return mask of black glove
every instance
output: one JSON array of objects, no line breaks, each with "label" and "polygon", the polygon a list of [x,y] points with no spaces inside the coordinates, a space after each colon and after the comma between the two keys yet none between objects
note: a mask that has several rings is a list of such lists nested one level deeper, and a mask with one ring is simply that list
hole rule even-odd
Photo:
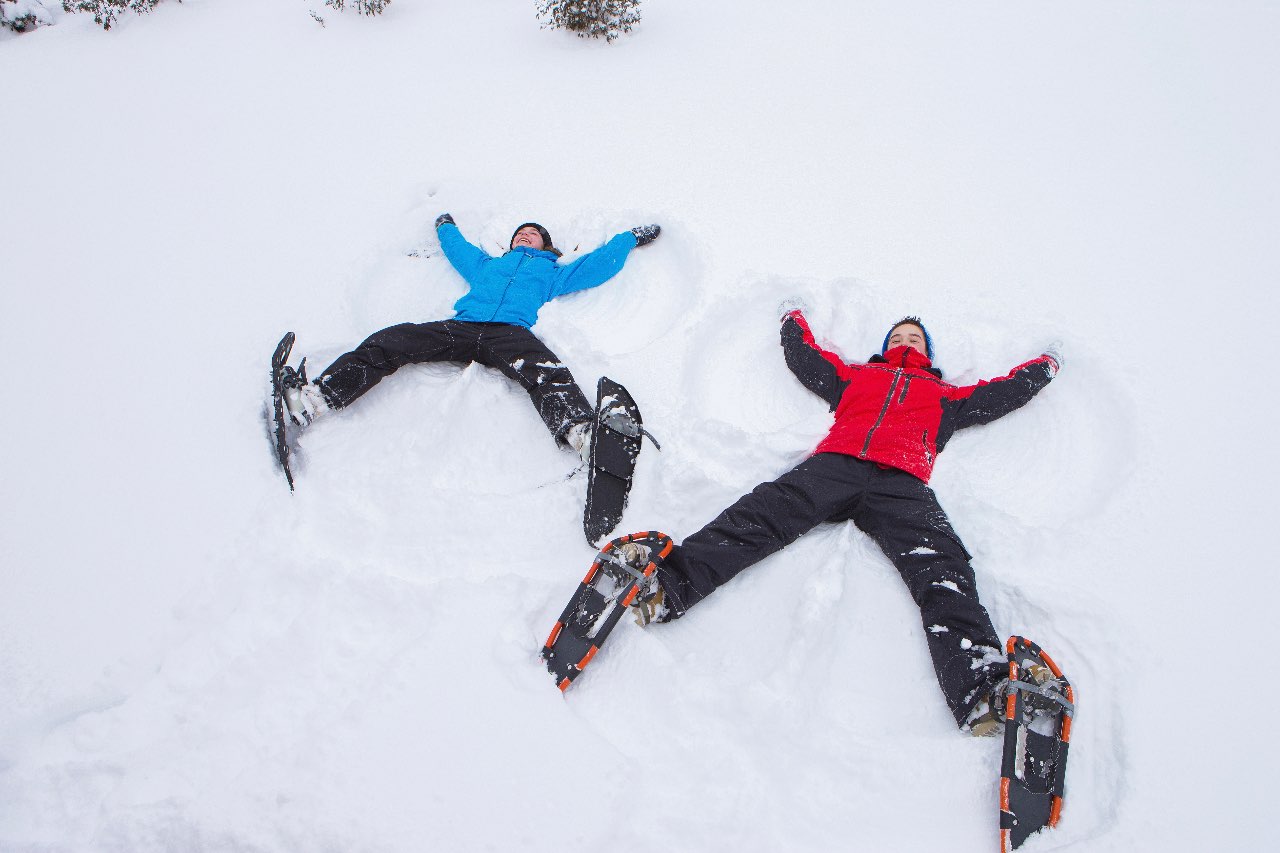
[{"label": "black glove", "polygon": [[447,223],[456,225],[452,216],[448,213],[443,213],[435,220],[435,228],[439,228],[443,224]]},{"label": "black glove", "polygon": [[661,227],[655,223],[650,225],[640,226],[630,229],[631,233],[637,238],[637,247],[644,246],[656,240],[661,231]]}]

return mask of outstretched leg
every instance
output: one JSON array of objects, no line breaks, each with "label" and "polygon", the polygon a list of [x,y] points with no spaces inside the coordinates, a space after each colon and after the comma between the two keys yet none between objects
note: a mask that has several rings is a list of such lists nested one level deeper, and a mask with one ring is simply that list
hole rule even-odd
[{"label": "outstretched leg", "polygon": [[677,617],[747,568],[787,546],[814,527],[840,513],[861,493],[874,466],[845,455],[824,453],[812,457],[774,481],[762,484],[741,498],[702,529],[686,538],[657,570],[669,610],[664,622]]},{"label": "outstretched leg", "polygon": [[872,485],[849,517],[877,543],[899,571],[920,611],[929,649],[938,681],[957,723],[963,725],[974,705],[983,698],[1004,672],[1005,656],[987,611],[980,603],[969,555],[930,488],[914,476],[892,469],[875,469]]},{"label": "outstretched leg", "polygon": [[339,357],[315,380],[332,408],[344,408],[368,391],[381,380],[401,367],[410,364],[445,361],[470,362],[475,354],[478,330],[472,328],[478,325],[449,320],[419,324],[407,323],[396,325],[374,333],[353,350]]},{"label": "outstretched leg", "polygon": [[593,416],[593,408],[569,370],[551,350],[527,328],[509,324],[476,324],[484,327],[474,360],[501,372],[524,388],[543,422],[559,444],[566,445],[566,433],[576,424],[589,422]]}]

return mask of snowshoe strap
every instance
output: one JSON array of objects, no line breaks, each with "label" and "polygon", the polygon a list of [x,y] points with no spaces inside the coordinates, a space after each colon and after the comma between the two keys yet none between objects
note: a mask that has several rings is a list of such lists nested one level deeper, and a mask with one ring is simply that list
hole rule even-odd
[{"label": "snowshoe strap", "polygon": [[602,425],[620,434],[633,438],[643,436],[648,437],[657,449],[661,450],[660,445],[653,435],[638,424],[623,412],[614,412],[601,419]]},{"label": "snowshoe strap", "polygon": [[641,571],[631,566],[630,564],[611,553],[603,555],[602,561],[619,570],[634,579],[638,584],[642,584],[648,580]]},{"label": "snowshoe strap", "polygon": [[1008,691],[1021,691],[1035,694],[1061,705],[1067,717],[1074,717],[1074,705],[1059,694],[1046,688],[1046,687],[1029,682],[1019,680],[1009,682]]},{"label": "snowshoe strap", "polygon": [[647,600],[654,595],[657,585],[657,578],[653,575],[646,576],[643,572],[613,554],[605,554],[602,562],[622,573],[634,580],[637,591],[637,601]]}]

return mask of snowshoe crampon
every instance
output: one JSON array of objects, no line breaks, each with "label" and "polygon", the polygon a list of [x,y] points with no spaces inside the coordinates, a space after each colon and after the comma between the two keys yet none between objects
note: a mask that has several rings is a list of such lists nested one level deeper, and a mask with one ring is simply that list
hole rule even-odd
[{"label": "snowshoe crampon", "polygon": [[[544,645],[541,655],[561,691],[565,691],[593,658],[627,609],[640,596],[653,594],[656,587],[656,569],[675,547],[670,537],[660,532],[639,532],[611,540],[603,546],[577,590],[560,616]],[[632,543],[647,547],[647,558],[639,565],[622,557],[623,547]]]},{"label": "snowshoe crampon", "polygon": [[1007,642],[1009,685],[1005,700],[1005,725],[1000,790],[1000,832],[1002,853],[1018,848],[1034,832],[1057,825],[1063,806],[1065,774],[1072,723],[1075,711],[1075,696],[1073,688],[1057,665],[1038,645],[1023,637],[1013,636]]}]

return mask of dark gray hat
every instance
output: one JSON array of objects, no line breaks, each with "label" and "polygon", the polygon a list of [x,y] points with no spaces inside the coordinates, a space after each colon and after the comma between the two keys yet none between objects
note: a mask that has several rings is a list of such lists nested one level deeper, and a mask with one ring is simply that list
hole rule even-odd
[{"label": "dark gray hat", "polygon": [[523,229],[527,227],[533,227],[538,231],[542,238],[544,243],[543,250],[551,252],[560,257],[561,252],[554,247],[549,233],[545,227],[535,222],[527,222],[518,226],[513,233],[509,245],[509,250],[513,247],[515,236]]}]

